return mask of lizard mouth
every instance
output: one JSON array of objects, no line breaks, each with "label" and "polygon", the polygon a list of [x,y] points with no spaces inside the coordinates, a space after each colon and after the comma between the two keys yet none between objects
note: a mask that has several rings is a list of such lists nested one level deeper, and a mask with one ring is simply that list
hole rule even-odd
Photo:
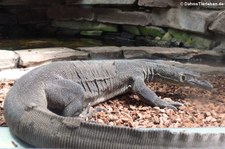
[{"label": "lizard mouth", "polygon": [[208,82],[209,81],[195,79],[191,79],[187,81],[188,83],[189,84],[193,86],[199,87],[207,90],[212,90],[213,89],[213,85]]}]

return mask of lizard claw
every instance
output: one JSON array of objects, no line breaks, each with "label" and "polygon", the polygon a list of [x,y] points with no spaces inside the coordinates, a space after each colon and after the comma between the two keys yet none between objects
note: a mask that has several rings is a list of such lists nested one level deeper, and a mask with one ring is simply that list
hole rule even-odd
[{"label": "lizard claw", "polygon": [[178,110],[178,107],[185,105],[179,102],[162,100],[163,99],[159,98],[157,104],[156,102],[156,106],[160,107],[161,108],[167,108],[171,109]]},{"label": "lizard claw", "polygon": [[172,101],[168,104],[171,104],[176,107],[184,106],[185,105],[179,102],[176,102]]},{"label": "lizard claw", "polygon": [[171,109],[178,110],[178,107],[185,105],[179,102],[169,101],[167,101],[167,106],[166,107]]}]

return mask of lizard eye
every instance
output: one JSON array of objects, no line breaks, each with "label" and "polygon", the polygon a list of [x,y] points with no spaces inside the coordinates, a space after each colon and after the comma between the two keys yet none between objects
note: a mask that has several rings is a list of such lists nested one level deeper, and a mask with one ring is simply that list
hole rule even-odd
[{"label": "lizard eye", "polygon": [[180,81],[183,82],[186,80],[186,77],[183,75],[180,76]]}]

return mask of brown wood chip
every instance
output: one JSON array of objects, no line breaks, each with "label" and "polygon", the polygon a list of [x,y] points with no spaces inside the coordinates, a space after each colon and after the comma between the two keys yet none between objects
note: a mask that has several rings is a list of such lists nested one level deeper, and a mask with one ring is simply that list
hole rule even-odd
[{"label": "brown wood chip", "polygon": [[[158,95],[166,100],[170,100],[182,102],[185,105],[178,108],[178,110],[166,109],[168,108],[162,109],[158,107],[151,107],[142,102],[137,95],[133,94],[128,95],[128,94],[121,96],[100,104],[93,108],[97,108],[102,109],[91,117],[86,120],[88,121],[97,122],[95,123],[117,126],[125,126],[137,128],[141,127],[152,128],[163,128],[167,127],[171,128],[182,127],[225,127],[225,85],[225,75],[222,73],[214,73],[212,74],[206,74],[205,77],[208,80],[213,84],[214,90],[211,92],[196,88],[163,84],[159,83],[149,83],[148,86],[155,91]],[[0,82],[0,125],[5,123],[3,116],[3,102],[5,99],[6,94],[14,83],[14,81],[9,81],[7,82]]]}]

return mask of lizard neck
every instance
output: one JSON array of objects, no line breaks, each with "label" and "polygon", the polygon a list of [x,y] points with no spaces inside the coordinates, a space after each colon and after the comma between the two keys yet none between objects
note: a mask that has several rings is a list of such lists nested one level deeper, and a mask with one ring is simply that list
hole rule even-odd
[{"label": "lizard neck", "polygon": [[153,82],[151,81],[158,82],[163,82],[161,81],[169,83],[170,82],[175,82],[173,81],[177,79],[175,79],[177,74],[176,75],[177,71],[178,70],[174,70],[174,67],[162,64],[154,63],[155,62],[151,63],[147,63],[145,66],[144,74],[145,78],[145,81],[148,82]]}]

